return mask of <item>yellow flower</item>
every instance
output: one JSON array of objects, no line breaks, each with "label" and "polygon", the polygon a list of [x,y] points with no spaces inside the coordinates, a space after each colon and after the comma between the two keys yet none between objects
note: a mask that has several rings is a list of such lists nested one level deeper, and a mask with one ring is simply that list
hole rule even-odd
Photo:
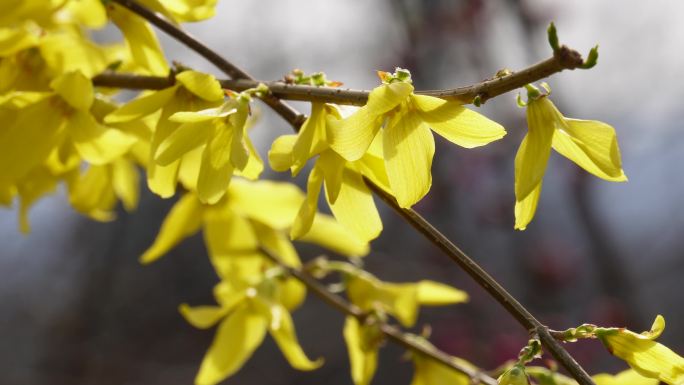
[{"label": "yellow flower", "polygon": [[546,95],[540,93],[536,88],[529,86],[527,109],[528,132],[522,142],[515,159],[515,193],[516,197],[515,214],[515,229],[524,230],[534,216],[541,191],[543,177],[552,148],[584,169],[598,177],[609,181],[620,182],[628,180],[622,169],[619,149],[614,128],[602,122],[564,118]]},{"label": "yellow flower", "polygon": [[277,267],[268,269],[261,266],[250,266],[250,262],[240,259],[236,264],[249,271],[249,274],[236,275],[231,279],[222,281],[215,287],[214,294],[219,306],[205,306],[191,307],[186,304],[180,305],[179,310],[186,320],[194,326],[201,329],[209,328],[220,322],[214,340],[205,355],[195,380],[196,385],[214,385],[238,371],[261,343],[267,330],[269,332],[290,364],[298,370],[314,370],[324,363],[320,358],[314,361],[308,358],[299,344],[290,312],[300,305],[305,297],[305,287],[293,278],[283,278]]},{"label": "yellow flower", "polygon": [[[152,139],[150,149],[150,161],[147,168],[147,176],[148,188],[162,197],[167,198],[175,194],[179,177],[179,171],[183,163],[187,161],[195,165],[195,159],[188,154],[181,159],[177,159],[162,166],[153,160],[160,147],[182,124],[168,119],[177,112],[198,111],[219,106],[223,102],[224,94],[219,83],[213,76],[193,71],[184,71],[176,76],[177,85],[162,90],[144,95],[125,104],[118,109],[110,113],[104,118],[105,122],[111,124],[132,122],[161,110]],[[184,187],[195,190],[197,179]]]},{"label": "yellow flower", "polygon": [[349,274],[347,281],[347,295],[352,303],[364,311],[377,311],[393,315],[403,326],[410,327],[416,323],[419,306],[440,306],[465,302],[469,299],[467,293],[444,284],[432,281],[425,280],[415,283],[389,283],[381,281],[372,275],[360,269],[356,269],[353,274]]},{"label": "yellow flower", "polygon": [[665,326],[665,321],[662,316],[658,315],[649,331],[638,334],[623,328],[596,328],[596,335],[613,355],[625,361],[637,372],[643,376],[650,378],[654,378],[671,385],[684,385],[684,358],[663,345],[655,341],[663,331]]},{"label": "yellow flower", "polygon": [[659,380],[657,379],[644,377],[634,370],[633,369],[629,369],[614,375],[603,373],[592,376],[592,378],[597,385],[659,385]]},{"label": "yellow flower", "polygon": [[263,169],[263,163],[246,133],[246,124],[249,113],[251,96],[244,94],[239,94],[219,107],[193,112],[178,112],[168,117],[171,122],[183,123],[159,144],[154,155],[155,162],[161,166],[166,166],[181,159],[187,153],[199,147],[203,147],[196,185],[198,196],[202,202],[211,204],[217,202],[224,194],[235,169],[243,172],[252,160],[253,165],[247,175],[256,180]]},{"label": "yellow flower", "polygon": [[375,323],[371,323],[361,324],[356,317],[348,316],[345,320],[343,335],[347,346],[350,363],[352,379],[355,385],[368,385],[371,381],[377,368],[378,351],[383,339],[382,333]]},{"label": "yellow flower", "polygon": [[382,126],[382,149],[390,188],[401,207],[410,207],[421,199],[431,188],[431,167],[435,146],[431,129],[451,142],[467,148],[478,147],[505,136],[505,130],[500,125],[473,111],[464,108],[460,103],[423,95],[415,95],[407,71],[398,69],[394,79],[376,88],[370,93],[367,104],[347,118],[337,122],[331,122],[329,143],[333,150],[349,161],[355,161],[363,157]]},{"label": "yellow flower", "polygon": [[[432,358],[416,352],[412,352],[411,356],[414,366],[414,372],[412,381],[410,385],[468,385],[472,384],[471,379],[465,374],[449,367],[438,361]],[[414,341],[424,346],[430,350],[437,349],[428,341],[422,337],[410,335]],[[470,363],[457,357],[451,357],[451,360],[463,367],[474,370],[477,368]]]},{"label": "yellow flower", "polygon": [[326,142],[328,123],[340,119],[339,113],[334,106],[315,103],[312,106],[312,113],[301,129],[299,135],[287,135],[279,137],[273,144],[269,154],[269,162],[275,171],[285,171],[289,168],[295,176],[304,166],[309,158],[319,155],[309,175],[307,185],[307,199],[301,206],[291,232],[292,239],[297,239],[306,235],[313,224],[321,188],[325,187],[327,202],[336,219],[353,233],[361,242],[367,242],[377,237],[382,229],[382,223],[370,191],[363,180],[364,176],[371,179],[377,185],[389,190],[387,178],[378,142],[371,146],[361,159],[351,162],[347,161],[330,148]]},{"label": "yellow flower", "polygon": [[[300,190],[292,184],[263,181],[253,182],[236,178],[231,183],[225,196],[214,205],[203,205],[194,193],[187,193],[178,201],[162,224],[161,229],[155,241],[141,257],[141,262],[150,263],[161,257],[181,241],[203,228],[205,241],[211,260],[220,276],[228,277],[232,268],[231,264],[237,255],[257,259],[262,259],[257,247],[262,246],[274,251],[285,263],[299,267],[299,257],[285,233],[291,226],[298,209],[304,198]],[[368,244],[360,242],[330,217],[322,214],[318,214],[311,232],[299,240],[318,244],[347,256],[360,256],[368,253]]]}]

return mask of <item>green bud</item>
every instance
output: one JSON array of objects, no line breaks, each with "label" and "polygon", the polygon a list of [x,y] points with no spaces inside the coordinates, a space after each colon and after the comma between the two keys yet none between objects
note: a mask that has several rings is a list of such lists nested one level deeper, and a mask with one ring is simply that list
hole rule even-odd
[{"label": "green bud", "polygon": [[503,373],[497,380],[499,385],[529,385],[529,381],[523,365],[519,364],[515,364],[510,368]]},{"label": "green bud", "polygon": [[551,22],[547,30],[548,41],[554,52],[558,50],[559,50],[560,46],[559,45],[559,41],[556,28],[553,22]]},{"label": "green bud", "polygon": [[593,67],[597,64],[598,54],[598,45],[597,45],[591,49],[589,53],[587,58],[582,65],[578,67],[584,69],[589,69]]}]

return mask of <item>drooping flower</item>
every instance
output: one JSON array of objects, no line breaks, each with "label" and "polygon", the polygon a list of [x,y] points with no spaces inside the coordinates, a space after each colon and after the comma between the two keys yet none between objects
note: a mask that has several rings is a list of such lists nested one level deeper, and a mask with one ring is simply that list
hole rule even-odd
[{"label": "drooping flower", "polygon": [[[147,167],[147,180],[149,189],[164,198],[174,196],[182,163],[190,161],[194,164],[195,158],[190,159],[183,158],[174,160],[162,166],[156,162],[154,157],[160,147],[182,124],[168,119],[177,112],[199,111],[220,106],[225,95],[219,83],[213,76],[193,71],[184,71],[176,76],[177,85],[162,90],[144,95],[125,104],[105,117],[105,122],[110,124],[131,122],[150,115],[161,110],[151,142],[150,151],[150,160]],[[196,180],[193,185],[185,187],[194,190],[196,187]],[[185,155],[190,158],[190,154]]]},{"label": "drooping flower", "polygon": [[[471,378],[467,375],[461,372],[447,366],[433,358],[417,352],[412,352],[411,357],[414,367],[414,372],[412,381],[410,385],[467,385],[472,384]],[[413,340],[430,350],[437,349],[428,341],[422,337],[409,335]],[[458,364],[462,367],[476,370],[476,367],[470,363],[457,357],[450,357],[451,361]]]},{"label": "drooping flower", "polygon": [[592,376],[592,378],[597,385],[657,385],[660,383],[658,379],[645,377],[641,375],[636,371],[632,369],[628,369],[614,375],[603,373]]},{"label": "drooping flower", "polygon": [[528,132],[522,142],[515,159],[515,193],[516,197],[515,214],[515,228],[521,230],[525,229],[534,216],[541,191],[543,177],[552,148],[587,171],[602,179],[615,182],[622,182],[627,180],[621,165],[620,153],[614,128],[604,122],[565,118],[548,98],[548,94],[542,94],[534,86],[528,86],[527,118]]},{"label": "drooping flower", "polygon": [[665,321],[662,316],[658,314],[650,330],[639,334],[623,328],[596,328],[596,335],[613,355],[627,362],[636,372],[645,377],[657,379],[670,385],[684,385],[684,358],[665,346],[655,341],[664,331]]},{"label": "drooping flower", "polygon": [[[236,178],[231,183],[225,196],[214,205],[203,205],[195,193],[191,192],[184,195],[174,206],[164,221],[156,240],[141,257],[141,263],[151,263],[162,256],[184,239],[196,233],[202,228],[210,259],[220,276],[228,276],[230,261],[236,257],[247,257],[264,259],[258,247],[268,248],[278,255],[284,262],[293,266],[300,266],[299,257],[286,234],[293,222],[298,209],[304,199],[302,192],[293,184],[264,181],[250,181]],[[361,256],[368,253],[368,244],[360,242],[329,216],[317,214],[312,231],[299,240],[317,244],[347,256]]]},{"label": "drooping flower", "polygon": [[350,316],[346,316],[343,333],[347,348],[350,362],[351,374],[352,379],[355,385],[369,385],[377,369],[378,353],[379,348],[383,341],[383,336],[377,324],[369,321],[362,324],[356,317]]},{"label": "drooping flower", "polygon": [[362,310],[380,312],[394,316],[404,326],[413,327],[417,319],[420,306],[439,306],[467,302],[469,296],[465,292],[435,281],[425,280],[415,283],[390,283],[381,281],[369,273],[357,268],[353,274],[348,274],[346,282],[348,296],[351,302]]},{"label": "drooping flower", "polygon": [[209,328],[219,323],[214,340],[205,355],[195,380],[196,385],[213,385],[232,375],[240,369],[262,342],[267,331],[269,332],[292,367],[301,370],[314,370],[323,364],[322,358],[313,361],[308,358],[298,341],[290,312],[298,307],[305,298],[306,288],[293,278],[283,276],[282,271],[279,267],[270,267],[264,259],[259,265],[248,259],[237,258],[233,261],[235,269],[243,269],[242,274],[234,274],[226,278],[215,287],[214,295],[219,306],[203,306],[191,307],[183,303],[179,309],[184,318],[195,327],[202,329]]},{"label": "drooping flower", "polygon": [[247,171],[246,176],[256,179],[263,169],[263,163],[246,132],[251,98],[248,94],[242,93],[231,97],[222,106],[195,112],[177,112],[169,117],[170,122],[183,123],[159,144],[154,155],[154,161],[161,166],[166,166],[181,159],[187,153],[199,147],[203,147],[196,185],[196,190],[201,201],[209,204],[217,202],[226,191],[234,170]]},{"label": "drooping flower", "polygon": [[382,151],[390,187],[400,206],[411,207],[427,194],[431,186],[431,168],[435,146],[431,129],[451,142],[467,148],[481,146],[503,137],[506,133],[502,126],[473,111],[466,109],[458,102],[413,93],[414,88],[410,83],[410,74],[405,70],[398,69],[394,76],[384,73],[380,75],[386,83],[376,88],[370,93],[367,104],[347,118],[337,122],[332,121],[329,140],[331,148],[348,161],[355,161],[362,158],[382,127]]},{"label": "drooping flower", "polygon": [[381,188],[388,190],[388,181],[382,158],[379,142],[369,148],[362,158],[352,162],[347,161],[327,146],[328,122],[339,120],[340,116],[335,106],[313,102],[311,115],[304,124],[298,135],[287,135],[279,137],[273,144],[269,154],[269,162],[275,171],[285,171],[290,169],[295,176],[311,157],[319,155],[309,175],[307,185],[307,199],[301,206],[291,232],[291,236],[294,240],[306,235],[312,225],[316,211],[321,188],[325,186],[325,197],[336,219],[356,235],[360,241],[367,242],[377,237],[382,229],[382,224],[371,193],[362,178],[368,178]]}]

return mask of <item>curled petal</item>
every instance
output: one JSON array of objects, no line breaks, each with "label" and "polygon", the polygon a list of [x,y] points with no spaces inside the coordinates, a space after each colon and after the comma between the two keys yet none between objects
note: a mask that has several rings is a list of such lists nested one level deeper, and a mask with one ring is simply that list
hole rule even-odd
[{"label": "curled petal", "polygon": [[302,204],[298,212],[297,216],[291,229],[290,235],[292,239],[297,239],[302,237],[308,233],[313,223],[317,208],[318,200],[323,182],[323,173],[317,165],[315,165],[308,178],[307,185],[307,194],[306,199]]},{"label": "curled petal", "polygon": [[307,371],[319,368],[323,363],[322,357],[314,361],[310,360],[304,352],[297,338],[293,322],[289,312],[282,305],[276,305],[280,308],[280,312],[279,322],[276,327],[271,327],[269,330],[272,337],[273,337],[281,351],[292,367],[299,370]]},{"label": "curled petal", "polygon": [[521,200],[516,200],[514,212],[515,214],[515,229],[520,230],[525,230],[527,226],[531,221],[535,214],[541,192],[542,184],[541,182],[530,193]]},{"label": "curled petal", "polygon": [[297,135],[284,135],[275,139],[268,153],[269,164],[274,171],[281,172],[287,171],[292,166],[294,161],[292,153],[294,145],[297,140]]},{"label": "curled petal", "polygon": [[[341,186],[336,202],[327,201],[336,219],[356,237],[362,243],[366,243],[378,237],[382,230],[382,223],[373,199],[372,193],[365,184],[361,175],[352,170],[345,168],[341,179]],[[326,182],[326,189],[329,187]]]},{"label": "curled petal", "polygon": [[456,101],[449,101],[424,95],[412,95],[412,101],[417,108],[419,116],[439,135],[456,144],[466,148],[471,148],[485,145],[504,136],[506,132],[501,125],[472,110],[466,108]]},{"label": "curled petal", "polygon": [[554,149],[587,171],[602,179],[615,182],[621,182],[627,180],[621,165],[621,159],[615,129],[609,125],[598,121],[580,120],[564,118],[565,125],[561,125],[555,132],[552,144]]},{"label": "curled petal", "polygon": [[212,344],[204,357],[198,373],[195,379],[195,385],[214,385],[235,373],[240,369],[262,342],[268,327],[268,319],[262,314],[253,310],[247,304],[239,307],[220,324]]},{"label": "curled petal", "polygon": [[346,227],[332,217],[322,214],[315,215],[313,223],[308,233],[297,240],[317,244],[323,247],[348,257],[361,257],[367,255],[370,250],[368,243],[361,240]]},{"label": "curled petal", "polygon": [[140,258],[141,263],[147,264],[152,262],[164,255],[172,248],[185,238],[197,232],[201,226],[202,216],[202,207],[194,194],[186,194],[175,204],[165,219],[157,236],[153,244],[144,253]]},{"label": "curled petal", "polygon": [[346,318],[343,332],[348,351],[350,362],[352,378],[355,385],[368,385],[371,381],[375,373],[377,367],[378,353],[378,348],[377,344],[367,338],[369,333],[364,330],[364,328],[355,317],[349,316]]}]

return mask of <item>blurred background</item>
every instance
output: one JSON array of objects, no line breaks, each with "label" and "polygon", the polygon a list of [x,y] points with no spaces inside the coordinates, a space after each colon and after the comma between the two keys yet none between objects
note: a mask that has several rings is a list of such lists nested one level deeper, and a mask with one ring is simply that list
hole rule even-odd
[{"label": "blurred background", "polygon": [[[628,183],[614,184],[597,179],[555,153],[551,157],[536,218],[525,232],[513,231],[513,159],[526,129],[523,110],[516,106],[514,92],[488,102],[480,110],[508,128],[507,137],[482,149],[464,150],[437,137],[432,190],[416,209],[473,257],[545,323],[559,330],[586,322],[647,330],[656,314],[664,314],[669,326],[660,341],[684,354],[684,301],[681,281],[684,270],[684,163],[682,55],[684,2],[627,0],[619,2],[529,0],[397,1],[252,1],[220,0],[216,18],[186,28],[259,79],[278,79],[296,67],[308,72],[321,71],[348,87],[370,89],[377,85],[376,70],[392,71],[396,65],[410,69],[417,89],[449,88],[481,81],[503,68],[520,69],[551,56],[544,29],[555,20],[561,41],[584,53],[600,42],[599,65],[590,71],[566,71],[547,80],[553,90],[552,100],[567,117],[602,120],[616,127]],[[62,191],[38,203],[30,214],[34,231],[25,237],[18,231],[16,210],[0,210],[0,384],[191,384],[214,332],[194,329],[177,313],[178,303],[209,304],[216,277],[209,264],[200,236],[192,237],[154,265],[141,267],[136,258],[151,244],[173,200],[162,200],[144,191],[139,211],[110,223],[95,223],[72,212]],[[367,269],[386,281],[414,281],[426,278],[448,283],[470,292],[469,304],[422,310],[420,324],[432,324],[432,340],[439,348],[489,369],[515,357],[528,338],[525,331],[456,266],[378,201],[386,228],[365,260]],[[346,352],[341,333],[343,317],[313,296],[294,315],[301,343],[310,356],[326,358],[323,368],[302,374],[290,368],[270,339],[228,384],[351,384]],[[567,346],[590,373],[623,370],[627,365],[612,357],[594,340]],[[412,370],[399,347],[385,346],[374,384],[409,384]],[[261,105],[264,120],[251,132],[264,157],[272,139],[291,129]],[[218,72],[189,51],[161,35],[168,58],[202,70]],[[320,249],[300,248],[303,259],[313,258]],[[288,175],[266,172],[264,178],[287,179]],[[297,107],[308,114],[308,106],[300,102]]]}]

